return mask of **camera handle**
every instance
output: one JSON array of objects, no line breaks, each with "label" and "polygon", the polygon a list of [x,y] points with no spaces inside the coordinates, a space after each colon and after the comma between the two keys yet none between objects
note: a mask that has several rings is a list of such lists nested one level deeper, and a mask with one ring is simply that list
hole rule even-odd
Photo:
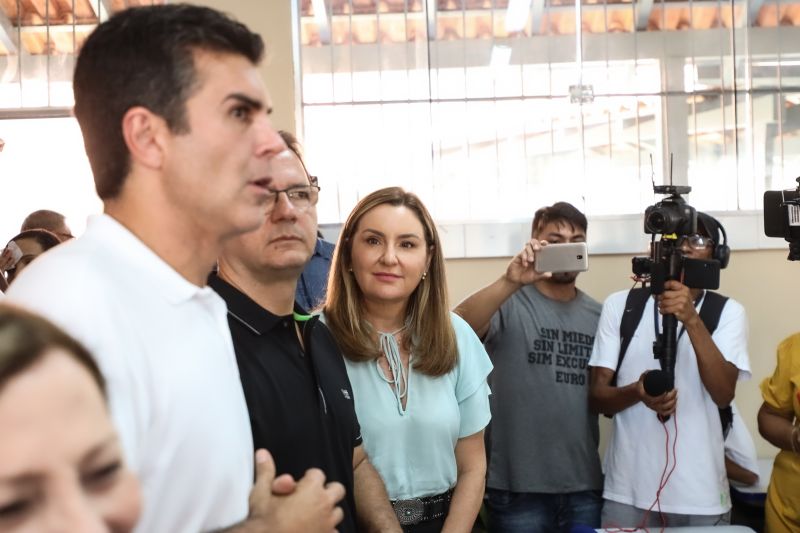
[{"label": "camera handle", "polygon": [[[662,320],[662,332],[658,333],[657,309],[654,309],[656,315],[654,322],[656,329],[656,339],[653,344],[654,357],[660,361],[661,370],[650,371],[647,375],[655,374],[644,382],[645,390],[649,396],[658,396],[673,389],[677,347],[677,317],[673,314],[664,314]],[[680,280],[682,268],[682,253],[676,248],[674,240],[666,240],[662,240],[654,244],[654,258],[664,258],[656,263],[660,268],[654,268],[651,290],[652,294],[661,294],[664,290],[664,284],[666,280]],[[669,421],[670,416],[658,417],[663,422]]]}]

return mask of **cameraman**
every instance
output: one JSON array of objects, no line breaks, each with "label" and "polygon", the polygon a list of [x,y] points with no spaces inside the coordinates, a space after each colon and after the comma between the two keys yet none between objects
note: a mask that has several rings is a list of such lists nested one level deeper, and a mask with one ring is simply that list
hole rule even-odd
[{"label": "cameraman", "polygon": [[[725,472],[723,434],[718,408],[728,407],[734,397],[737,377],[749,377],[746,316],[743,306],[731,299],[725,300],[714,334],[710,334],[699,314],[706,297],[706,291],[690,288],[678,281],[666,281],[664,293],[657,298],[659,314],[674,314],[678,322],[674,375],[675,388],[657,396],[647,395],[644,384],[646,372],[660,368],[653,355],[655,298],[649,297],[624,358],[619,366],[621,317],[626,306],[627,290],[613,294],[604,303],[591,359],[590,409],[613,417],[613,431],[606,454],[602,526],[705,526],[729,523],[730,496]],[[721,226],[712,216],[697,213],[697,234],[681,236],[676,244],[684,258],[708,260],[719,256]],[[663,417],[673,417],[662,424]],[[617,385],[612,384],[616,372]]]}]

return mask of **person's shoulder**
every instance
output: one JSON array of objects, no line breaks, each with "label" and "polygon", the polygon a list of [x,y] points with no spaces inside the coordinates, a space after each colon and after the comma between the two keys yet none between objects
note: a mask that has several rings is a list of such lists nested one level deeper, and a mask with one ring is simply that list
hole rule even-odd
[{"label": "person's shoulder", "polygon": [[466,356],[466,361],[472,361],[476,359],[490,361],[483,345],[483,344],[474,331],[464,319],[452,311],[450,313],[451,321],[455,334],[459,352],[459,360],[456,367],[461,366]]},{"label": "person's shoulder", "polygon": [[742,304],[738,301],[731,297],[728,297],[722,294],[715,292],[709,292],[709,294],[716,294],[726,299],[722,311],[723,314],[732,315],[736,317],[746,318],[746,310]]},{"label": "person's shoulder", "polygon": [[594,298],[582,290],[578,288],[577,290],[580,303],[584,306],[598,314],[601,312],[602,304]]},{"label": "person's shoulder", "polygon": [[780,342],[778,346],[778,353],[786,353],[797,354],[800,358],[800,331],[787,337]]},{"label": "person's shoulder", "polygon": [[317,342],[325,342],[326,353],[333,354],[340,359],[344,356],[333,334],[325,321],[324,313],[320,313],[311,319],[315,321],[312,333],[312,338]]},{"label": "person's shoulder", "polygon": [[57,299],[67,298],[71,296],[78,297],[92,291],[93,287],[97,285],[98,276],[103,274],[97,268],[95,259],[96,254],[78,239],[76,239],[59,245],[43,254],[30,263],[9,288],[7,295],[13,300],[23,301],[31,297],[43,297]]},{"label": "person's shoulder", "polygon": [[326,240],[319,238],[317,241],[317,252],[321,255],[327,257],[332,257],[335,248],[335,244]]},{"label": "person's shoulder", "polygon": [[605,306],[624,306],[626,300],[631,289],[626,289],[611,293],[610,295],[606,297],[602,305]]},{"label": "person's shoulder", "polygon": [[[324,337],[332,342],[335,342],[333,335],[326,323],[323,312],[317,315],[312,315],[312,320],[315,320],[314,327],[312,334],[315,337]],[[338,345],[337,348],[338,351]]]},{"label": "person's shoulder", "polygon": [[477,336],[472,328],[461,316],[450,310],[450,317],[452,326],[457,338],[460,339],[465,337],[470,339],[474,338],[477,339]]},{"label": "person's shoulder", "polygon": [[58,246],[45,255],[40,256],[28,266],[12,284],[8,291],[6,300],[43,316],[74,336],[92,349],[90,340],[96,338],[96,331],[104,329],[99,326],[109,321],[108,304],[112,298],[114,286],[103,279],[103,272],[99,270],[89,257],[82,253],[80,243],[69,242]]}]

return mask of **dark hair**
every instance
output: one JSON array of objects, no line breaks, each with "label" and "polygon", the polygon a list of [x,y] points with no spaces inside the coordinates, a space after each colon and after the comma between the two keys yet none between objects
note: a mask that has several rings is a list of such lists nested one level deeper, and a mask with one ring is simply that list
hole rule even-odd
[{"label": "dark hair", "polygon": [[300,162],[308,178],[311,185],[318,185],[318,181],[316,176],[311,176],[306,166],[303,155],[303,148],[302,146],[294,134],[285,130],[279,130],[278,133],[287,146],[289,150],[293,152]]},{"label": "dark hair", "polygon": [[0,304],[0,391],[12,379],[40,360],[48,350],[55,348],[63,349],[78,363],[87,370],[102,393],[106,397],[105,381],[96,363],[87,350],[77,341],[50,322],[39,316],[6,304]]},{"label": "dark hair", "polygon": [[721,244],[721,233],[718,221],[709,215],[698,211],[697,214],[697,232],[711,239],[716,244]]},{"label": "dark hair", "polygon": [[587,229],[587,220],[585,215],[571,204],[566,202],[557,202],[551,206],[538,209],[535,214],[532,224],[531,236],[536,236],[547,225],[551,223],[560,223],[568,225],[574,230],[579,229],[586,233]]},{"label": "dark hair", "polygon": [[20,231],[24,231],[34,229],[44,229],[55,233],[65,226],[65,217],[60,213],[50,210],[42,209],[30,213],[23,221]]},{"label": "dark hair", "polygon": [[11,241],[16,241],[26,239],[30,239],[35,240],[42,248],[44,252],[56,246],[62,242],[53,232],[43,229],[32,229],[23,231],[11,239]]},{"label": "dark hair", "polygon": [[421,373],[431,376],[441,376],[452,370],[457,363],[458,357],[457,343],[449,311],[444,258],[438,232],[430,214],[418,196],[399,187],[389,187],[374,192],[366,196],[356,205],[343,226],[336,246],[329,276],[328,288],[324,308],[327,325],[334,335],[345,356],[352,361],[369,361],[377,358],[380,354],[376,331],[364,320],[364,307],[362,303],[362,291],[349,269],[352,262],[353,237],[363,216],[379,205],[404,206],[415,213],[424,230],[426,244],[429,248],[430,262],[426,276],[411,295],[404,320],[408,323],[408,335],[404,335],[404,342],[414,344],[406,347],[415,350],[414,368]]},{"label": "dark hair", "polygon": [[303,152],[302,146],[295,135],[285,130],[279,130],[278,133],[284,142],[287,146],[302,162],[303,158],[302,152]]},{"label": "dark hair", "polygon": [[130,169],[130,157],[121,129],[123,116],[131,107],[142,106],[163,118],[173,133],[189,132],[185,103],[199,87],[194,61],[194,52],[200,50],[238,54],[257,64],[263,55],[264,47],[261,37],[226,15],[209,8],[184,4],[173,4],[130,8],[116,14],[96,28],[84,43],[79,54],[74,75],[75,113],[83,133],[85,148],[93,171],[97,193],[102,200],[117,196]]}]

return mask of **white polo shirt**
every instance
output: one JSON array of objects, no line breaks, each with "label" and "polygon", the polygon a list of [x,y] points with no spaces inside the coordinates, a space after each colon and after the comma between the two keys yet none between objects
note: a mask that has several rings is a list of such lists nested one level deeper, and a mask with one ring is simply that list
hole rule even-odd
[{"label": "white polo shirt", "polygon": [[7,299],[43,314],[81,341],[96,358],[108,383],[111,411],[122,440],[128,462],[141,480],[144,500],[143,512],[137,532],[195,533],[234,524],[247,516],[249,491],[253,480],[253,445],[246,403],[243,395],[223,300],[209,287],[198,287],[186,280],[118,222],[105,214],[91,218],[84,236],[50,250],[22,272],[8,292]]}]

